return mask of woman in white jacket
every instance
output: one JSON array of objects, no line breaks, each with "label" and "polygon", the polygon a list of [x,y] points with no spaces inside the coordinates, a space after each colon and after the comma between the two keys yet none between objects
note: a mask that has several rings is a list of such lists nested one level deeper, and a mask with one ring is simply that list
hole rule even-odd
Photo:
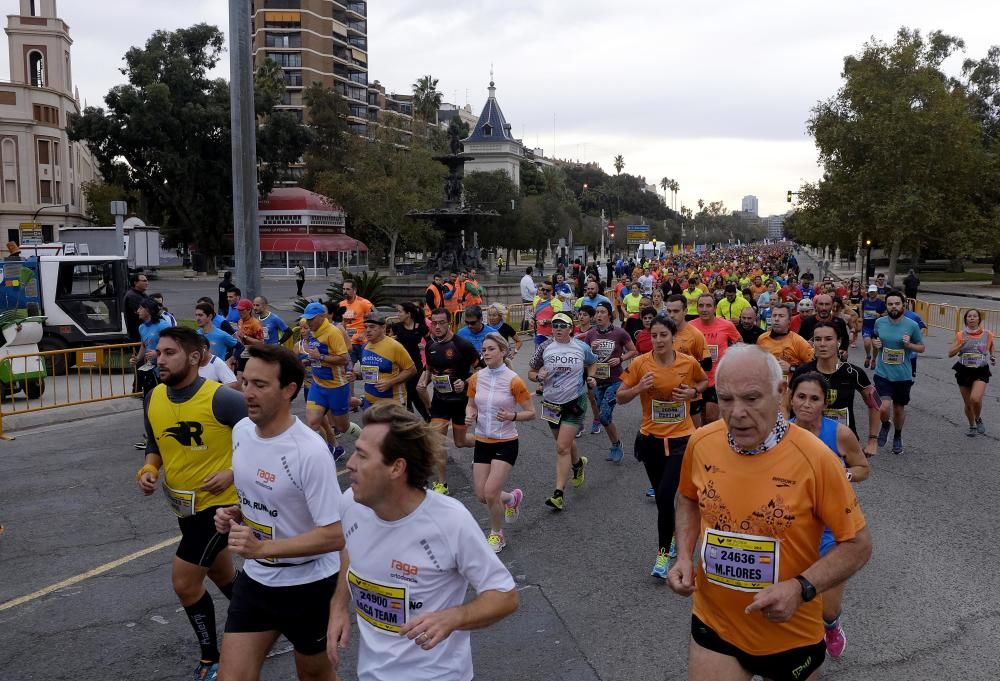
[{"label": "woman in white jacket", "polygon": [[501,334],[493,332],[485,337],[482,347],[482,356],[486,366],[470,377],[467,388],[468,402],[466,413],[466,426],[475,426],[475,433],[469,445],[474,447],[474,468],[473,473],[476,496],[489,509],[491,530],[487,540],[494,552],[498,553],[507,545],[501,523],[513,523],[519,516],[524,493],[519,489],[503,491],[518,456],[518,435],[515,422],[534,420],[536,415],[531,395],[522,379],[504,363],[509,343]]}]

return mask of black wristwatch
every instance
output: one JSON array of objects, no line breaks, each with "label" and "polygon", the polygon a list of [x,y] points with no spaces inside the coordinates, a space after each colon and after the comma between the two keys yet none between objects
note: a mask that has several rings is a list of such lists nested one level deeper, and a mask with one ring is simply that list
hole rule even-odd
[{"label": "black wristwatch", "polygon": [[799,582],[801,589],[801,597],[804,602],[809,602],[815,598],[817,594],[815,587],[804,577],[801,575],[794,577]]}]

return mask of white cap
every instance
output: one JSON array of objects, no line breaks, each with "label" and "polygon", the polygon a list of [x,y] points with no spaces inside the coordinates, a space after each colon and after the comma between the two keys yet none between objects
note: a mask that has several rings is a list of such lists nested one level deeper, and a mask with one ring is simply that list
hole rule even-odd
[{"label": "white cap", "polygon": [[870,292],[876,292],[878,291],[878,287],[876,285],[872,284],[868,287],[867,291]]}]

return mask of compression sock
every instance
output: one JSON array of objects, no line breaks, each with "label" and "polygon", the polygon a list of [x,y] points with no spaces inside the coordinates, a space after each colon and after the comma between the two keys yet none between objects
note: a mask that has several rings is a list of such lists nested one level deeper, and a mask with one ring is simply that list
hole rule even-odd
[{"label": "compression sock", "polygon": [[894,438],[898,439],[901,438],[902,429],[895,429],[894,432]]},{"label": "compression sock", "polygon": [[201,659],[207,662],[218,662],[220,658],[216,628],[214,603],[206,590],[200,600],[190,606],[185,606],[184,609],[195,632],[201,649]]},{"label": "compression sock", "polygon": [[833,621],[827,621],[824,617],[824,625],[825,629],[830,630],[834,629],[838,626],[841,614],[840,616],[839,612]]}]

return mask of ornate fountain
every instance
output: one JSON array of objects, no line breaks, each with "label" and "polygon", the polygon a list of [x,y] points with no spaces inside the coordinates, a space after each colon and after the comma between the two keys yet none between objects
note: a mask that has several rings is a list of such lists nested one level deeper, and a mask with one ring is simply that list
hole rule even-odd
[{"label": "ornate fountain", "polygon": [[407,214],[411,219],[425,219],[431,221],[434,227],[443,233],[437,248],[427,262],[427,270],[447,273],[452,269],[483,268],[478,247],[467,238],[467,230],[475,219],[498,217],[497,211],[466,208],[463,203],[463,179],[465,162],[473,158],[464,154],[460,138],[461,130],[458,117],[454,117],[448,129],[449,154],[433,157],[448,168],[444,189],[445,202],[442,208],[412,211]]}]

